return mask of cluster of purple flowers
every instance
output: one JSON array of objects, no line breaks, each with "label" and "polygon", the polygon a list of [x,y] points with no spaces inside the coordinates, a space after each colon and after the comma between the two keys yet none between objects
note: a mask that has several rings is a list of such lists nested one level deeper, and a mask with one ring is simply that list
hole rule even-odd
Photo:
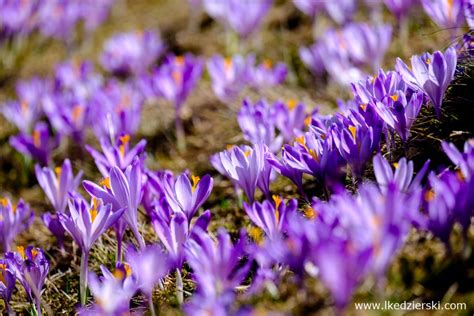
[{"label": "cluster of purple flowers", "polygon": [[[432,233],[450,248],[450,236],[455,224],[459,224],[467,235],[474,214],[474,143],[472,139],[466,142],[462,151],[446,141],[440,144],[453,166],[440,170],[429,170],[429,160],[416,172],[413,161],[402,158],[396,162],[391,158],[398,143],[407,146],[411,139],[413,125],[423,107],[431,107],[439,120],[443,120],[443,98],[455,75],[459,53],[453,48],[411,57],[411,67],[398,58],[394,71],[378,69],[391,40],[391,26],[352,23],[357,1],[294,1],[295,5],[313,17],[323,9],[344,29],[328,31],[313,47],[300,49],[301,58],[315,73],[328,72],[333,79],[352,88],[353,96],[334,115],[322,115],[316,110],[309,112],[304,103],[293,100],[270,103],[263,99],[253,102],[245,98],[236,118],[248,145],[234,145],[210,157],[211,165],[235,186],[240,207],[251,222],[250,228],[241,230],[235,242],[223,227],[214,234],[208,230],[212,215],[206,203],[214,187],[214,179],[208,174],[197,176],[186,171],[177,175],[168,170],[151,170],[146,163],[146,139],[137,139],[142,109],[147,99],[165,98],[176,108],[177,142],[184,142],[182,110],[188,97],[202,76],[204,61],[198,56],[168,54],[160,65],[149,71],[163,52],[164,46],[157,34],[151,32],[118,34],[107,41],[101,58],[102,66],[115,77],[105,78],[94,70],[91,61],[71,61],[58,65],[52,78],[36,79],[17,83],[17,100],[6,102],[1,113],[20,130],[9,142],[16,150],[36,160],[35,176],[51,207],[41,217],[44,224],[56,238],[61,249],[70,236],[81,252],[79,285],[80,315],[117,315],[129,312],[132,299],[141,293],[154,316],[153,291],[174,273],[177,301],[188,315],[230,315],[242,312],[236,304],[236,289],[245,284],[249,293],[272,292],[286,273],[291,272],[298,283],[307,277],[320,279],[331,294],[333,304],[341,310],[347,306],[359,285],[370,277],[383,284],[387,270],[413,228]],[[38,315],[42,312],[41,295],[49,270],[49,263],[42,249],[17,247],[16,253],[11,251],[15,238],[32,223],[33,213],[21,199],[16,205],[4,197],[0,202],[0,239],[4,256],[0,261],[0,294],[9,313],[13,312],[9,304],[18,279]],[[229,60],[217,55],[206,63],[215,93],[223,102],[234,100],[247,85],[257,90],[283,83],[287,72],[287,66],[266,61],[256,66],[254,56],[236,55]],[[258,27],[271,6],[272,0],[202,0],[207,13],[246,38]],[[83,172],[68,159],[55,166],[51,155],[65,137],[84,148],[94,161],[101,178],[82,180]],[[102,265],[100,278],[89,266],[90,253],[96,243],[111,228],[117,243],[114,268]],[[464,1],[422,1],[425,9],[439,25],[456,28]],[[272,193],[272,184],[279,174],[297,186],[302,202]],[[182,271],[190,269],[197,288],[195,293],[186,303]],[[401,19],[412,1],[385,1],[386,5]],[[146,214],[159,242],[145,240],[142,233],[145,222],[141,210]],[[52,21],[43,28],[56,35],[54,23],[65,23],[62,36],[70,31],[69,21]],[[88,131],[92,131],[99,141],[100,149],[86,144]],[[50,2],[62,8],[58,18],[66,18],[70,2]],[[322,192],[317,195],[304,185],[313,181]],[[378,73],[370,78],[364,75],[364,67]],[[375,175],[373,181],[364,180],[367,173]],[[353,193],[345,188],[351,177]],[[16,10],[26,10],[23,4],[17,4]],[[108,8],[108,2],[93,2]],[[80,194],[81,185],[88,197]],[[134,239],[125,238],[128,230]],[[88,288],[94,301],[88,299]],[[9,1],[0,5],[13,6]]]},{"label": "cluster of purple flowers", "polygon": [[44,36],[57,38],[63,40],[68,40],[74,31],[77,24],[82,21],[86,30],[90,32],[97,28],[107,17],[115,0],[70,0],[66,1],[56,0],[36,0],[20,1],[2,0],[0,3],[0,43],[4,40],[27,35],[38,30]]}]

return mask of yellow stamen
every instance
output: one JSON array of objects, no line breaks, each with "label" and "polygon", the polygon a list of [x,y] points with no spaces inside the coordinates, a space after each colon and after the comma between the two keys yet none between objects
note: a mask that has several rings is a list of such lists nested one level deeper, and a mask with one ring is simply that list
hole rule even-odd
[{"label": "yellow stamen", "polygon": [[244,152],[245,157],[247,157],[248,158],[251,154],[251,150],[248,150]]},{"label": "yellow stamen", "polygon": [[357,129],[356,127],[351,125],[351,126],[348,127],[348,128],[350,131],[355,142],[356,140],[356,135]]},{"label": "yellow stamen", "polygon": [[272,69],[273,65],[273,64],[272,60],[268,59],[265,59],[263,62],[263,64],[264,68],[269,70]]},{"label": "yellow stamen", "polygon": [[250,228],[249,228],[248,232],[250,236],[257,244],[261,244],[263,240],[263,231],[259,228],[254,226]]},{"label": "yellow stamen", "polygon": [[317,212],[310,206],[309,205],[304,209],[303,213],[304,212],[305,217],[307,217],[309,219],[313,219],[317,216]]},{"label": "yellow stamen", "polygon": [[365,111],[367,107],[367,104],[361,104],[360,107],[363,111]]},{"label": "yellow stamen", "polygon": [[6,198],[0,198],[0,204],[5,208],[8,206],[9,202],[10,201]]},{"label": "yellow stamen", "polygon": [[425,62],[428,66],[429,65],[431,64],[431,59],[429,58],[427,58]]},{"label": "yellow stamen", "polygon": [[90,212],[91,220],[92,224],[93,223],[98,214],[98,208],[100,204],[100,201],[95,198],[93,198],[93,205],[89,212]]},{"label": "yellow stamen", "polygon": [[180,66],[184,65],[185,61],[184,57],[182,56],[176,56],[175,59],[175,63]]},{"label": "yellow stamen", "polygon": [[79,106],[81,105],[75,105],[72,111],[72,119],[75,123],[76,122],[80,119],[81,115],[83,112],[83,107]]},{"label": "yellow stamen", "polygon": [[466,178],[465,177],[461,170],[459,170],[456,172],[457,178],[461,181],[465,181]]},{"label": "yellow stamen", "polygon": [[448,10],[448,16],[449,20],[452,20],[453,10],[453,8],[454,0],[447,0]]},{"label": "yellow stamen", "polygon": [[396,170],[399,166],[400,165],[396,162],[394,163],[393,164],[393,165]]},{"label": "yellow stamen", "polygon": [[301,137],[297,137],[296,136],[295,141],[300,144],[306,148],[305,137],[303,136],[299,136]]},{"label": "yellow stamen", "polygon": [[107,188],[107,189],[111,189],[110,182],[110,178],[108,177],[104,178],[99,182],[100,187],[101,186],[103,186]]},{"label": "yellow stamen", "polygon": [[230,72],[228,71],[232,70],[233,63],[231,58],[225,58],[224,63],[224,68],[226,72]]},{"label": "yellow stamen", "polygon": [[39,131],[35,130],[33,133],[33,140],[34,146],[38,148],[39,147],[41,146],[41,136]]},{"label": "yellow stamen", "polygon": [[275,203],[275,210],[276,222],[278,225],[280,218],[279,208],[282,202],[281,198],[279,196],[275,195],[273,195],[272,198]]},{"label": "yellow stamen", "polygon": [[62,169],[61,167],[57,167],[53,170],[55,170],[56,175],[58,182],[61,175]]},{"label": "yellow stamen", "polygon": [[311,116],[308,116],[305,120],[304,122],[305,126],[309,126],[311,124],[312,118]]},{"label": "yellow stamen", "polygon": [[399,99],[398,95],[393,95],[389,97],[395,102],[398,101],[398,97]]},{"label": "yellow stamen", "polygon": [[4,273],[6,269],[6,264],[0,264],[0,282],[4,284],[6,284],[6,279],[5,281]]},{"label": "yellow stamen", "polygon": [[29,110],[29,103],[26,101],[21,101],[20,106],[22,112],[25,113]]},{"label": "yellow stamen", "polygon": [[16,214],[17,210],[17,205],[13,204],[12,206],[12,210],[13,214]]},{"label": "yellow stamen", "polygon": [[200,180],[200,177],[198,176],[194,176],[193,174],[192,179],[193,182],[192,189],[193,194]]},{"label": "yellow stamen", "polygon": [[115,269],[113,272],[113,276],[118,280],[123,280],[125,276],[122,270],[118,269]]},{"label": "yellow stamen", "polygon": [[125,263],[124,262],[124,266],[123,264],[125,270],[126,276],[126,277],[130,277],[132,274],[132,270],[129,264]]},{"label": "yellow stamen", "polygon": [[119,146],[119,150],[122,157],[122,159],[125,155],[125,151],[126,147],[128,144],[130,140],[130,135],[126,134],[119,138],[121,145]]},{"label": "yellow stamen", "polygon": [[39,252],[34,248],[31,250],[31,253],[33,260],[35,259]]},{"label": "yellow stamen", "polygon": [[288,99],[287,105],[290,110],[293,110],[298,104],[298,102],[294,99],[290,99],[289,101]]},{"label": "yellow stamen", "polygon": [[435,197],[435,192],[432,190],[428,190],[430,191],[425,192],[424,197],[425,201],[429,202],[433,200]]},{"label": "yellow stamen", "polygon": [[176,84],[181,84],[182,82],[182,76],[181,72],[177,71],[173,71],[171,75],[172,75],[172,77]]},{"label": "yellow stamen", "polygon": [[228,144],[226,146],[227,151],[228,151],[232,150],[235,146],[236,145]]},{"label": "yellow stamen", "polygon": [[23,246],[17,246],[16,248],[17,252],[21,255],[22,259],[24,260],[26,256],[25,255],[25,250]]}]

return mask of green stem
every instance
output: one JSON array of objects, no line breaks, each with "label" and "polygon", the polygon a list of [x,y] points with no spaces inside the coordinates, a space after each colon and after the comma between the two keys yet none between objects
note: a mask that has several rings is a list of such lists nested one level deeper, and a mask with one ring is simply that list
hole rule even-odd
[{"label": "green stem", "polygon": [[81,255],[80,277],[80,297],[81,305],[85,307],[87,296],[87,281],[88,263],[88,259],[89,255],[88,251],[83,251]]},{"label": "green stem", "polygon": [[183,282],[181,272],[179,268],[177,268],[176,271],[176,293],[178,302],[180,305],[182,304],[184,300],[183,291]]}]

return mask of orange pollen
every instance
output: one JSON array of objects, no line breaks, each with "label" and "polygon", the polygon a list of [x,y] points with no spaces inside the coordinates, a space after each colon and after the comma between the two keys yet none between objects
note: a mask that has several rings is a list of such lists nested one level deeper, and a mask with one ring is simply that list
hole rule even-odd
[{"label": "orange pollen", "polygon": [[361,104],[360,107],[363,111],[365,111],[367,107],[367,104]]},{"label": "orange pollen", "polygon": [[275,203],[275,215],[277,224],[279,223],[280,217],[279,208],[281,204],[282,201],[279,196],[275,195],[273,195],[272,198]]},{"label": "orange pollen", "polygon": [[60,167],[56,167],[54,170],[56,174],[57,179],[59,180],[60,176],[61,176],[62,168]]},{"label": "orange pollen", "polygon": [[250,236],[257,244],[261,244],[263,240],[263,232],[260,228],[253,226],[248,231],[248,232]]},{"label": "orange pollen", "polygon": [[0,264],[0,270],[6,270],[6,264]]},{"label": "orange pollen", "polygon": [[110,182],[110,178],[108,177],[103,178],[100,182],[99,185],[106,187],[107,189],[111,189]]},{"label": "orange pollen", "polygon": [[173,71],[171,75],[172,75],[172,77],[176,84],[181,84],[182,82],[182,76],[181,72],[177,71]]},{"label": "orange pollen", "polygon": [[433,200],[435,197],[435,192],[432,190],[426,191],[424,195],[425,201],[429,202]]},{"label": "orange pollen", "polygon": [[79,105],[75,105],[72,111],[72,120],[74,121],[78,121],[80,118],[83,112],[83,108]]},{"label": "orange pollen", "polygon": [[229,72],[232,69],[233,63],[231,58],[225,58],[224,63],[224,67],[225,71]]},{"label": "orange pollen", "polygon": [[198,176],[192,176],[193,185],[192,186],[192,192],[194,193],[195,190],[200,180],[200,177]]},{"label": "orange pollen", "polygon": [[356,140],[356,136],[357,128],[354,126],[349,126],[348,128],[351,133],[355,143]]},{"label": "orange pollen", "polygon": [[308,116],[305,120],[304,122],[305,126],[309,126],[311,124],[312,118],[311,116]]},{"label": "orange pollen", "polygon": [[306,148],[306,146],[305,137],[303,136],[299,136],[301,137],[297,137],[296,136],[295,141],[300,144]]},{"label": "orange pollen", "polygon": [[38,254],[38,251],[36,249],[32,249],[31,253],[32,255],[33,261],[35,259]]},{"label": "orange pollen", "polygon": [[128,144],[130,140],[130,137],[127,133],[119,138],[120,139],[121,145],[119,146],[119,150],[122,157],[122,159],[125,155],[125,151],[126,147]]},{"label": "orange pollen", "polygon": [[251,150],[248,150],[244,152],[245,157],[247,157],[248,158],[251,154]]},{"label": "orange pollen", "polygon": [[180,66],[184,65],[185,61],[185,58],[182,56],[176,56],[175,59],[175,63]]},{"label": "orange pollen", "polygon": [[393,95],[389,97],[395,102],[398,101],[398,97],[399,99],[398,95]]},{"label": "orange pollen", "polygon": [[118,280],[123,280],[125,276],[122,270],[118,269],[115,269],[113,272],[113,276]]},{"label": "orange pollen", "polygon": [[126,273],[126,277],[130,277],[132,274],[132,270],[129,264],[125,263],[124,264],[124,268]]},{"label": "orange pollen", "polygon": [[13,204],[12,206],[12,210],[13,214],[16,214],[17,210],[17,205]]},{"label": "orange pollen", "polygon": [[24,261],[25,258],[25,250],[23,246],[17,246],[16,249],[17,251],[21,256]]},{"label": "orange pollen", "polygon": [[35,130],[33,133],[33,140],[34,146],[38,148],[39,146],[40,148],[41,142],[41,137],[40,132]]},{"label": "orange pollen", "polygon": [[5,208],[8,206],[9,202],[10,201],[6,198],[0,198],[0,204]]},{"label": "orange pollen", "polygon": [[92,224],[93,223],[98,214],[98,208],[100,204],[100,200],[99,202],[96,198],[93,198],[93,205],[89,212],[90,212],[91,220]]},{"label": "orange pollen", "polygon": [[465,181],[466,178],[465,177],[461,170],[459,170],[456,172],[457,178],[461,181]]},{"label": "orange pollen", "polygon": [[287,105],[290,110],[293,110],[298,104],[298,102],[294,99],[290,99],[289,101],[288,99]]},{"label": "orange pollen", "polygon": [[307,206],[304,210],[304,215],[309,219],[314,219],[317,215],[316,211],[310,206]]},{"label": "orange pollen", "polygon": [[273,64],[272,60],[268,59],[265,59],[263,62],[263,66],[264,68],[269,70],[272,69],[273,65]]}]

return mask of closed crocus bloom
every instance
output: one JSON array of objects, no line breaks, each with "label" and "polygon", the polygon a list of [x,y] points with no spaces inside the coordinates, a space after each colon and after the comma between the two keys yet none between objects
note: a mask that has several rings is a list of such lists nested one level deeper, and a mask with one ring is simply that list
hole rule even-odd
[{"label": "closed crocus bloom", "polygon": [[46,167],[41,168],[39,165],[35,165],[35,169],[36,177],[40,186],[56,212],[65,212],[69,192],[74,192],[77,188],[80,182],[82,175],[82,171],[79,171],[75,177],[73,173],[70,160],[66,159],[61,166],[59,166],[53,169]]},{"label": "closed crocus bloom", "polygon": [[140,32],[133,32],[116,34],[105,42],[101,58],[101,65],[108,71],[117,75],[122,75],[139,74],[143,72],[152,65],[163,52],[164,46],[159,35],[152,31],[144,31]]},{"label": "closed crocus bloom", "polygon": [[9,261],[4,259],[0,259],[0,296],[3,300],[6,308],[6,310],[9,315],[13,315],[14,313],[9,303],[14,289],[15,289],[16,279],[14,272]]},{"label": "closed crocus bloom", "polygon": [[186,174],[182,174],[175,179],[169,177],[164,183],[164,191],[167,201],[174,212],[183,212],[190,221],[198,210],[207,199],[212,191],[213,183],[213,179],[208,175],[203,176],[202,179],[197,176],[192,176],[192,184],[187,175]]},{"label": "closed crocus bloom", "polygon": [[132,137],[128,134],[120,134],[116,139],[114,144],[111,144],[109,140],[103,137],[100,141],[102,152],[96,150],[90,146],[86,145],[86,149],[93,158],[94,158],[96,166],[104,177],[108,177],[110,169],[115,166],[124,171],[128,166],[132,164],[133,160],[138,156],[140,157],[144,151],[146,144],[146,140],[142,139],[136,145],[132,147],[130,143]]},{"label": "closed crocus bloom", "polygon": [[297,136],[301,135],[305,125],[306,116],[304,104],[293,99],[290,99],[287,103],[278,102],[273,105],[275,109],[275,124],[281,133],[284,137],[285,141],[289,142]]},{"label": "closed crocus bloom", "polygon": [[17,235],[23,231],[27,229],[32,222],[34,217],[34,213],[30,211],[30,208],[28,204],[24,203],[22,199],[19,200],[18,204],[14,205],[8,198],[0,198],[0,241],[3,251],[5,252],[9,251],[12,244]]},{"label": "closed crocus bloom", "polygon": [[396,68],[406,82],[412,89],[423,91],[430,99],[433,107],[439,119],[441,116],[441,109],[443,98],[447,88],[453,79],[457,61],[457,55],[454,47],[450,47],[444,52],[437,51],[432,54],[426,53],[420,56],[415,55],[411,57],[411,68],[406,65],[401,59],[397,58]]},{"label": "closed crocus bloom", "polygon": [[215,94],[221,101],[226,102],[234,100],[248,83],[250,74],[250,69],[253,65],[254,56],[245,57],[238,55],[234,56],[231,58],[227,58],[217,55],[211,58],[207,63],[207,68],[212,80],[212,87]]},{"label": "closed crocus bloom", "polygon": [[442,28],[450,29],[451,33],[455,34],[457,28],[463,24],[463,0],[422,0],[422,4],[425,11],[438,26]]},{"label": "closed crocus bloom", "polygon": [[297,211],[297,202],[294,198],[285,203],[279,196],[274,195],[273,198],[274,204],[266,200],[261,203],[256,202],[251,205],[244,203],[244,208],[247,214],[253,223],[255,225],[264,231],[266,235],[269,239],[274,239],[280,237],[282,233],[284,233],[288,224],[288,218]]},{"label": "closed crocus bloom", "polygon": [[416,188],[420,185],[421,181],[428,171],[429,163],[428,159],[414,178],[414,172],[413,161],[409,161],[404,157],[400,159],[397,163],[394,163],[395,170],[394,172],[388,161],[380,154],[380,153],[374,156],[373,161],[374,171],[377,183],[382,191],[386,191],[390,184],[394,183],[401,192],[408,192]]},{"label": "closed crocus bloom", "polygon": [[264,18],[270,9],[272,4],[272,0],[225,0],[226,4],[226,17],[228,25],[242,38],[247,38],[259,28]]},{"label": "closed crocus bloom", "polygon": [[320,12],[324,9],[324,1],[318,0],[293,0],[293,2],[296,7],[307,15],[313,18]]},{"label": "closed crocus bloom", "polygon": [[50,135],[47,124],[43,122],[40,122],[36,124],[34,129],[31,135],[23,133],[16,136],[12,136],[9,141],[12,147],[13,147],[18,151],[23,154],[29,156],[37,161],[41,165],[48,165],[50,161],[50,157],[53,149],[57,147],[59,138],[58,137],[54,138]]},{"label": "closed crocus bloom", "polygon": [[64,240],[65,234],[66,232],[59,219],[59,217],[57,213],[43,213],[41,216],[41,220],[42,220],[44,224],[55,237],[57,241],[58,245],[60,249],[64,249]]},{"label": "closed crocus bloom", "polygon": [[49,271],[49,263],[41,249],[31,246],[26,248],[18,246],[16,252],[9,252],[5,254],[5,259],[10,263],[11,267],[14,272],[16,277],[20,282],[27,294],[30,302],[35,304],[36,311],[38,315],[41,315],[41,300],[40,295]]},{"label": "closed crocus bloom", "polygon": [[324,54],[322,46],[317,43],[307,47],[301,47],[299,50],[299,55],[304,64],[313,74],[317,75],[321,75],[325,71],[324,60]]},{"label": "closed crocus bloom", "polygon": [[234,184],[244,191],[250,203],[254,202],[254,197],[257,186],[267,195],[269,195],[269,188],[268,188],[271,170],[271,167],[266,160],[266,150],[268,150],[265,145],[259,144],[252,147],[247,146],[243,147],[235,146],[225,151],[216,154],[211,157],[211,163],[220,173],[229,177]]}]

